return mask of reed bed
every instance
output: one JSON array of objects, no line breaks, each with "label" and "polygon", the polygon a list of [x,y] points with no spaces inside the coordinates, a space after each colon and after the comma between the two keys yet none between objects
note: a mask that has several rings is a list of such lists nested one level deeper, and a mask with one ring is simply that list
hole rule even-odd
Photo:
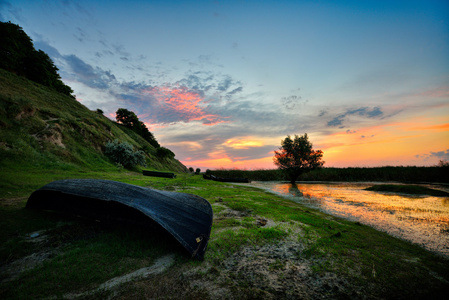
[{"label": "reed bed", "polygon": [[[449,183],[449,167],[446,166],[442,167],[436,166],[428,167],[406,166],[384,166],[386,167],[358,168],[354,167],[348,168],[337,168],[327,167],[315,170],[305,173],[298,177],[297,181],[369,181],[386,182],[390,181],[405,182],[422,182],[445,183]],[[237,169],[218,169],[214,170],[207,170],[205,174],[229,178],[246,178],[255,181],[287,181],[289,180],[281,170],[276,169],[243,170]]]}]

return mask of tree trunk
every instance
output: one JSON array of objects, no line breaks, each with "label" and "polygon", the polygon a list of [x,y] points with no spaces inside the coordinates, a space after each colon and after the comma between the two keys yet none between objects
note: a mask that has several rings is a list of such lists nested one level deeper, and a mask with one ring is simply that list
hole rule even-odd
[{"label": "tree trunk", "polygon": [[295,183],[297,179],[304,171],[305,170],[299,169],[293,169],[288,172],[288,173],[290,180],[291,183],[294,184],[295,184]]},{"label": "tree trunk", "polygon": [[292,185],[295,185],[296,180],[298,176],[299,175],[293,174],[291,175],[290,176],[290,181]]}]

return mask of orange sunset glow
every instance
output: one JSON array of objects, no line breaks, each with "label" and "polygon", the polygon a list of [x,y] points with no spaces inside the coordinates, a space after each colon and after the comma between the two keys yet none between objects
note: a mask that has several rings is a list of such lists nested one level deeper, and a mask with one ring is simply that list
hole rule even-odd
[{"label": "orange sunset glow", "polygon": [[[416,155],[427,155],[435,150],[444,151],[448,148],[449,132],[447,129],[447,124],[431,124],[435,121],[418,118],[413,122],[401,122],[362,128],[355,133],[338,132],[318,140],[316,144],[318,146],[322,145],[325,159],[328,165],[341,166],[347,166],[351,164],[355,166],[401,165],[416,165]],[[439,161],[436,158],[428,160],[427,165],[435,164]]]},{"label": "orange sunset glow", "polygon": [[224,144],[230,147],[237,149],[247,149],[253,147],[259,147],[264,145],[265,144],[261,141],[255,140],[233,139],[228,139]]},{"label": "orange sunset glow", "polygon": [[[433,119],[417,118],[413,121],[397,122],[360,128],[356,131],[338,131],[329,135],[321,135],[315,132],[309,135],[315,149],[320,149],[324,151],[325,166],[332,167],[365,167],[389,165],[434,165],[438,163],[438,157],[431,157],[431,152],[444,151],[448,149],[449,133],[449,123],[438,124],[438,120],[444,122],[444,117]],[[185,159],[181,162],[189,166],[194,165],[207,169],[226,168],[249,169],[270,169],[275,168],[273,162],[274,150],[277,150],[283,137],[279,136],[279,145],[273,144],[273,139],[267,139],[251,137],[228,140],[222,145],[236,149],[253,149],[264,146],[272,145],[272,151],[267,152],[265,157],[254,159],[241,159],[237,157],[230,157],[225,150],[210,153],[207,158],[200,160]],[[425,157],[426,164],[419,164],[417,156]],[[195,144],[199,149],[201,144]]]}]

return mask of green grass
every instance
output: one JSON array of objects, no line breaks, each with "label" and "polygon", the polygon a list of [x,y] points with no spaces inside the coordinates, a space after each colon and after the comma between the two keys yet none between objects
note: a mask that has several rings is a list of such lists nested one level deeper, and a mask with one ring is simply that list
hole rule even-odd
[{"label": "green grass", "polygon": [[[295,259],[313,261],[312,270],[319,277],[330,272],[338,274],[366,288],[377,297],[412,296],[417,289],[421,295],[440,293],[447,287],[430,273],[449,281],[449,260],[426,251],[418,246],[402,241],[363,225],[333,217],[255,188],[239,186],[205,180],[198,176],[179,174],[176,179],[147,177],[135,172],[80,173],[71,171],[55,171],[45,174],[44,179],[28,174],[29,183],[11,190],[12,197],[2,197],[0,208],[0,256],[2,265],[46,249],[58,249],[54,256],[12,281],[0,285],[0,297],[9,299],[60,297],[67,293],[76,293],[86,291],[112,278],[151,264],[154,259],[166,253],[175,251],[177,261],[171,272],[182,272],[174,279],[164,277],[168,285],[180,286],[184,284],[176,280],[184,270],[209,265],[213,266],[219,274],[228,274],[222,264],[246,247],[256,249],[270,245],[275,246],[286,241],[298,241],[304,246],[295,251]],[[50,212],[30,211],[24,208],[27,197],[35,187],[57,178],[105,178],[150,187],[197,194],[211,202],[214,210],[214,223],[204,263],[191,261],[181,248],[171,241],[134,228],[123,228]],[[243,280],[238,285],[233,281],[223,284],[238,294],[249,295],[254,292],[251,282]],[[283,266],[289,265],[286,260],[278,257],[270,262],[266,267],[272,271],[283,272]],[[29,234],[38,231],[48,237],[41,243],[29,243]],[[257,224],[259,217],[271,221],[276,225],[261,227]],[[197,271],[196,280],[209,280],[208,272]],[[186,297],[194,295],[199,291],[193,288]],[[143,286],[129,294],[142,292]],[[161,283],[155,283],[161,289],[167,288]],[[15,175],[22,181],[24,176]],[[240,278],[238,274],[232,273],[235,278]],[[376,274],[373,278],[373,265]]]},{"label": "green grass", "polygon": [[386,192],[399,193],[417,195],[426,195],[440,197],[448,197],[449,193],[445,192],[446,191],[437,190],[421,186],[413,185],[395,185],[384,184],[380,185],[375,185],[365,189],[369,191]]}]

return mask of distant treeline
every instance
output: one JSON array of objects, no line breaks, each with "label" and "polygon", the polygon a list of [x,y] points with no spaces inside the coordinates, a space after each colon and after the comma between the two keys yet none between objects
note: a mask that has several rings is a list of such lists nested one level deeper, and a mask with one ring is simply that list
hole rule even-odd
[{"label": "distant treeline", "polygon": [[[298,179],[298,181],[379,181],[418,182],[449,183],[449,167],[440,167],[436,166],[428,167],[400,166],[396,167],[390,166],[384,167],[360,168],[321,168],[302,175]],[[218,169],[216,170],[207,170],[206,174],[220,177],[235,178],[245,178],[256,181],[289,181],[289,179],[281,170],[275,169],[249,170],[227,169]]]}]

